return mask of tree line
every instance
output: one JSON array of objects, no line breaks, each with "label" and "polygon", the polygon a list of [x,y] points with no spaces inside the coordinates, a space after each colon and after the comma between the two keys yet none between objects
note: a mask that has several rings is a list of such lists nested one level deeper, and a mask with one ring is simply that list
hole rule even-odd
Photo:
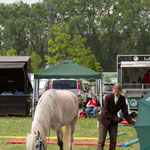
[{"label": "tree line", "polygon": [[106,71],[116,71],[116,55],[127,54],[125,55],[134,54],[149,54],[150,50],[150,5],[149,0],[141,0],[143,1],[135,0],[90,0],[46,0],[42,3],[37,3],[30,5],[23,3],[23,2],[6,5],[1,3],[0,6],[0,55],[30,55],[32,60],[32,71],[36,72],[44,68],[46,64],[52,65],[64,59],[70,59],[87,67],[99,72],[102,72],[102,68]]}]

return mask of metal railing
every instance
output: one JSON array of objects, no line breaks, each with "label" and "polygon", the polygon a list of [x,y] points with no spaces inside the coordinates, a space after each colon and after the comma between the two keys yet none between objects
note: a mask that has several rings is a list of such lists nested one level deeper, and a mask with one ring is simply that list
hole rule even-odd
[{"label": "metal railing", "polygon": [[149,88],[150,90],[150,84],[136,83],[124,83],[123,82],[122,87],[128,89],[134,89],[132,88],[137,89],[142,89],[140,90],[148,89]]}]

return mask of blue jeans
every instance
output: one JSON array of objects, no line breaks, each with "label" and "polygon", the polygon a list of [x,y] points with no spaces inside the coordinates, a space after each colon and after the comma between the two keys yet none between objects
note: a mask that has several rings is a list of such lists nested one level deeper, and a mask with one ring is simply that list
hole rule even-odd
[{"label": "blue jeans", "polygon": [[97,114],[98,111],[96,107],[92,108],[86,108],[85,110],[87,117],[91,118],[91,114],[89,113],[93,112],[93,117],[96,118]]}]

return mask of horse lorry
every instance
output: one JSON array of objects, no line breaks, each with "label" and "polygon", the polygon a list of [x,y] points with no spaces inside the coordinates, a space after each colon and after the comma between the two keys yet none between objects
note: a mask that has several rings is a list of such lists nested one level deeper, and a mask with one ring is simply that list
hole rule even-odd
[{"label": "horse lorry", "polygon": [[139,102],[138,104],[138,102],[141,98],[142,93],[145,92],[146,92],[146,94],[150,93],[150,88],[147,88],[147,84],[142,83],[142,80],[144,75],[150,68],[150,55],[117,55],[117,82],[121,84],[124,92],[125,92],[128,99],[128,101],[130,109],[138,109]]}]

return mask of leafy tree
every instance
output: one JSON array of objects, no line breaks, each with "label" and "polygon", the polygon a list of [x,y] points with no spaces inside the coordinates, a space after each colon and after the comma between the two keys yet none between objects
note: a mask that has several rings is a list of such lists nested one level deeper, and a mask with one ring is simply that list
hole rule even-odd
[{"label": "leafy tree", "polygon": [[11,49],[7,51],[7,56],[17,56],[17,51],[15,49],[11,48]]},{"label": "leafy tree", "polygon": [[28,42],[26,38],[25,29],[27,20],[26,19],[28,15],[30,7],[28,5],[21,2],[20,4],[14,4],[16,3],[9,5],[0,5],[3,9],[3,13],[1,14],[2,20],[1,24],[2,28],[3,36],[2,40],[3,40],[2,48],[7,50],[11,48],[12,46],[17,52],[18,55],[22,49],[22,51],[27,47],[28,43]]},{"label": "leafy tree", "polygon": [[52,65],[58,63],[63,60],[68,59],[70,59],[77,63],[78,63],[84,66],[92,69],[98,72],[101,72],[102,70],[102,66],[101,68],[100,63],[96,62],[96,60],[95,56],[91,53],[91,49],[89,48],[86,49],[84,44],[86,40],[86,38],[82,38],[82,36],[81,35],[77,33],[72,36],[69,33],[69,27],[67,23],[66,25],[62,25],[60,26],[54,25],[54,26],[51,38],[52,37],[54,37],[49,39],[49,55],[45,55],[45,59],[47,60],[49,65]]},{"label": "leafy tree", "polygon": [[40,56],[34,52],[32,52],[31,57],[31,72],[34,73],[41,71],[42,70],[38,68],[40,68],[40,64],[42,60]]},{"label": "leafy tree", "polygon": [[31,11],[30,19],[30,23],[28,27],[27,26],[28,35],[29,33],[28,39],[30,43],[29,44],[28,48],[32,54],[32,51],[36,51],[37,54],[40,55],[44,65],[45,61],[44,56],[47,52],[48,50],[48,37],[49,31],[48,33],[49,27],[48,20],[47,15],[48,17],[48,12],[44,5],[45,4],[39,3],[34,3],[36,4],[32,4]]},{"label": "leafy tree", "polygon": [[98,19],[98,23],[97,32],[99,36],[99,40],[101,44],[101,50],[97,55],[101,57],[97,60],[103,62],[103,67],[110,70],[115,70],[116,66],[116,55],[121,54],[148,54],[150,49],[149,44],[150,40],[149,27],[149,15],[148,15],[150,8],[150,3],[146,0],[142,1],[134,0],[125,0],[127,1],[121,0],[106,0],[105,3],[104,7],[104,11]]},{"label": "leafy tree", "polygon": [[5,56],[6,54],[6,50],[0,50],[0,56]]},{"label": "leafy tree", "polygon": [[49,14],[51,19],[51,23],[59,25],[64,23],[68,23],[71,29],[70,34],[73,35],[77,30],[79,34],[86,37],[87,41],[85,43],[85,47],[91,47],[92,52],[95,54],[97,61],[102,63],[103,68],[108,71],[114,71],[116,67],[116,55],[119,54],[144,54],[142,53],[148,54],[150,49],[149,42],[150,42],[149,25],[150,21],[149,17],[150,9],[150,5],[149,0],[141,0],[143,1],[135,0],[107,0],[103,1],[97,0],[76,0],[72,1],[64,0],[44,0],[50,4]]},{"label": "leafy tree", "polygon": [[102,57],[96,55],[99,51],[101,52],[100,42],[98,41],[97,26],[97,19],[101,14],[103,11],[102,5],[102,1],[98,0],[70,0],[72,1],[64,0],[45,0],[46,6],[49,12],[49,16],[51,25],[57,24],[58,25],[62,25],[65,23],[69,24],[69,28],[70,28],[69,34],[73,36],[75,34],[78,32],[82,37],[86,37],[86,40],[84,44],[86,48],[91,47],[91,50],[92,52],[96,57],[96,60],[98,60],[97,58]]},{"label": "leafy tree", "polygon": [[9,50],[4,50],[6,49],[0,50],[0,56],[17,56],[17,51],[11,47]]},{"label": "leafy tree", "polygon": [[[74,38],[77,39],[81,39],[76,35],[80,35],[81,37],[85,37],[84,45],[86,50],[90,50],[91,54],[96,55],[92,57],[88,56],[91,60],[87,64],[86,60],[82,62],[91,66],[90,62],[101,62],[102,65],[105,71],[115,71],[116,65],[116,54],[149,54],[150,48],[149,44],[150,42],[150,15],[150,5],[149,0],[141,0],[143,1],[135,0],[76,0],[45,0],[45,3],[36,3],[31,6],[22,2],[13,4],[7,5],[0,3],[0,55],[7,55],[7,51],[12,48],[16,50],[16,55],[30,55],[34,52],[41,57],[42,61],[39,65],[40,68],[42,68],[46,65],[45,55],[52,56],[52,54],[49,50],[48,40],[50,37],[53,41],[53,33],[51,34],[53,26],[55,24],[59,26],[67,23],[69,26],[69,30],[63,32],[70,36],[71,40]],[[50,32],[49,27],[51,30]]]},{"label": "leafy tree", "polygon": [[48,12],[43,3],[36,3],[31,5],[31,6],[22,2],[19,3],[15,3],[8,5],[0,4],[0,49],[8,51],[11,47],[17,51],[17,55],[31,55],[33,51],[37,53],[37,54],[41,56],[43,63],[39,64],[41,68],[45,66],[45,62],[44,55],[47,53],[48,49],[48,23],[47,16]]}]

